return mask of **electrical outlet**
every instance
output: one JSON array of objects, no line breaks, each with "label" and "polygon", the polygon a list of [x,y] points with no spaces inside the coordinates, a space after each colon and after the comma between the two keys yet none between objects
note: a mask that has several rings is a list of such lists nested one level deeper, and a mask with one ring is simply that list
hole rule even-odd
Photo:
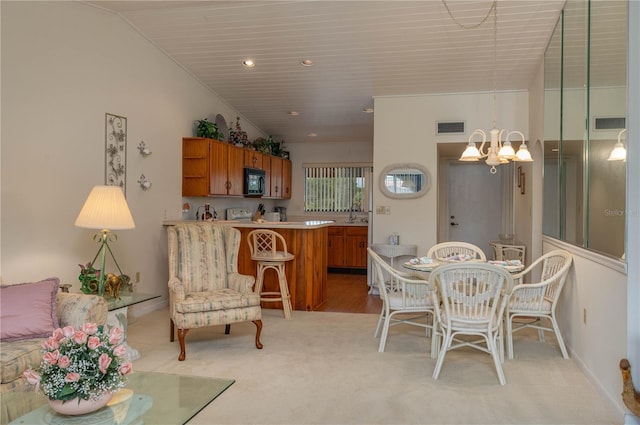
[{"label": "electrical outlet", "polygon": [[583,321],[586,326],[587,323],[587,310],[585,307],[583,310]]},{"label": "electrical outlet", "polygon": [[391,210],[390,206],[385,206],[385,215],[389,215],[391,214]]},{"label": "electrical outlet", "polygon": [[135,283],[139,283],[140,281],[140,273],[139,271],[135,273]]}]

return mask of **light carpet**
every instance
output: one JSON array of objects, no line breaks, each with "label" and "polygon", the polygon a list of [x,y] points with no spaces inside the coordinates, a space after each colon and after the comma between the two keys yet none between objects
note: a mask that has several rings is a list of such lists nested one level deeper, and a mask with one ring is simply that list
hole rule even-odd
[{"label": "light carpet", "polygon": [[625,421],[607,399],[600,395],[573,360],[563,360],[552,335],[543,343],[537,342],[536,334],[525,331],[516,334],[515,346],[516,360],[506,360],[503,366],[508,385],[500,386],[490,356],[477,350],[463,349],[448,352],[438,381],[431,379],[435,361],[429,357],[430,343],[420,328],[400,324],[391,328],[385,353],[377,353],[379,340],[373,337],[378,315],[362,314],[294,311],[291,320],[284,320],[280,310],[263,309],[263,350],[256,350],[254,343],[255,327],[251,322],[231,325],[231,335],[224,335],[224,326],[190,330],[186,338],[186,361],[178,362],[179,342],[169,343],[168,308],[139,317],[128,329],[128,343],[140,351],[141,357],[133,363],[135,370],[235,379],[236,383],[191,420],[189,424],[616,424]]}]

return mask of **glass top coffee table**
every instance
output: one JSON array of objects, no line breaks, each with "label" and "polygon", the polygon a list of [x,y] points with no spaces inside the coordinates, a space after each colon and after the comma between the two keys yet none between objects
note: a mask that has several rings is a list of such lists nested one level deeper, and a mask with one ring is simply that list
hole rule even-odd
[{"label": "glass top coffee table", "polygon": [[[10,425],[53,424],[113,424],[124,425],[144,423],[149,424],[185,424],[235,382],[234,380],[188,376],[151,372],[135,372],[129,376],[126,388],[134,393],[121,403],[116,403],[89,414],[77,416],[68,416],[57,414],[49,407],[47,398],[41,393],[28,392],[3,394],[2,398],[3,410],[6,403],[15,403],[15,408],[8,406],[10,414],[14,413],[14,417],[9,416]],[[26,406],[26,410],[33,409],[29,412],[21,411],[19,405]],[[24,416],[17,417],[18,413]]]}]

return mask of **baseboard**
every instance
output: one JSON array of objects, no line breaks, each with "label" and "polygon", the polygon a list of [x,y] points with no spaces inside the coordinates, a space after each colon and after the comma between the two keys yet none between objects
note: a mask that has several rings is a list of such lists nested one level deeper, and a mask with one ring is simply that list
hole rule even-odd
[{"label": "baseboard", "polygon": [[[640,424],[640,422],[637,422],[638,418],[625,411],[622,401],[614,398],[608,393],[597,378],[572,348],[567,346],[570,356],[570,358],[574,360],[590,382],[594,385],[599,393],[607,399],[608,399],[615,410],[619,412],[621,422],[625,424]],[[635,418],[636,422],[628,422],[631,418]]]},{"label": "baseboard", "polygon": [[136,319],[156,310],[162,309],[168,306],[168,299],[164,298],[156,298],[145,302],[134,305],[129,307],[127,318],[128,323],[132,323],[136,321]]},{"label": "baseboard", "polygon": [[367,273],[367,269],[365,268],[343,268],[329,267],[328,270],[329,273],[351,274],[364,275],[368,274]]}]

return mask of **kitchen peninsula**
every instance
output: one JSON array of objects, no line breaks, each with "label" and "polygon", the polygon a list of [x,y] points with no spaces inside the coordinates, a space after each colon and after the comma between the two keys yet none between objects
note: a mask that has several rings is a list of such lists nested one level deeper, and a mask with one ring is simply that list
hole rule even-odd
[{"label": "kitchen peninsula", "polygon": [[[286,264],[286,274],[291,296],[292,307],[296,310],[314,311],[325,302],[327,297],[327,259],[328,227],[336,223],[332,221],[263,222],[247,222],[236,220],[221,220],[206,223],[229,225],[238,229],[242,236],[238,258],[238,269],[240,273],[255,276],[257,271],[255,262],[251,261],[247,238],[247,234],[252,230],[258,228],[274,230],[283,236],[288,246],[288,250],[295,255],[295,259]],[[263,291],[278,291],[277,276],[272,271],[265,273]],[[282,308],[281,303],[272,302],[267,304],[263,303],[263,308]],[[168,226],[182,223],[197,222],[195,221],[166,221],[162,224]]]}]

